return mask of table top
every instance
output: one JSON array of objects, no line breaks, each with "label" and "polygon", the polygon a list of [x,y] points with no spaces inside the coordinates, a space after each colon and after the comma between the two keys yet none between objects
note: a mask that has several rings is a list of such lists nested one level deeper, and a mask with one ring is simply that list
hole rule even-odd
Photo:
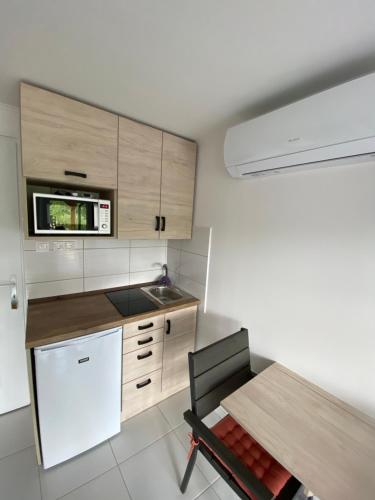
[{"label": "table top", "polygon": [[234,419],[307,488],[322,500],[375,500],[375,420],[347,404],[278,363],[274,363],[258,375],[222,401],[222,405]]}]

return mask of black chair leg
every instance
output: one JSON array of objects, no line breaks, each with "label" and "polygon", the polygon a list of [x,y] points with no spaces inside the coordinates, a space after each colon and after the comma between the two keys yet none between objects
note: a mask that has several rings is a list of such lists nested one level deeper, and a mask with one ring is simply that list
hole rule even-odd
[{"label": "black chair leg", "polygon": [[199,447],[200,446],[195,446],[189,459],[183,479],[180,486],[181,493],[185,493],[187,487],[194,467],[196,460]]}]

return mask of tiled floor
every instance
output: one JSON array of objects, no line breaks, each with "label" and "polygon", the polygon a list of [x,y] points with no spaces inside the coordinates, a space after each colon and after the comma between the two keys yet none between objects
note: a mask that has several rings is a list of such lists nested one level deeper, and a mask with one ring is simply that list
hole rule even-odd
[{"label": "tiled floor", "polygon": [[[190,407],[189,395],[186,389],[123,424],[121,433],[108,441],[85,453],[65,463],[45,471],[36,464],[30,409],[25,408],[0,417],[0,500],[54,500],[62,498],[66,500],[171,500],[182,498],[188,500],[230,500],[238,498],[205,460],[200,456],[186,492],[183,496],[178,488],[187,464],[188,436],[189,428],[183,421],[182,412]],[[206,417],[210,426],[221,418],[220,410]]]}]

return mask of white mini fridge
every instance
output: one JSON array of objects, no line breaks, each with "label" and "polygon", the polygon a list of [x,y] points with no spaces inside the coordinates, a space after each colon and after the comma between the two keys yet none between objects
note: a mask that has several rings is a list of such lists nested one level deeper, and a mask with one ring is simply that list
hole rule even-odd
[{"label": "white mini fridge", "polygon": [[122,328],[113,329],[53,344],[35,349],[36,397],[43,466],[46,469],[75,456],[87,450],[120,432],[121,396],[122,332]]}]

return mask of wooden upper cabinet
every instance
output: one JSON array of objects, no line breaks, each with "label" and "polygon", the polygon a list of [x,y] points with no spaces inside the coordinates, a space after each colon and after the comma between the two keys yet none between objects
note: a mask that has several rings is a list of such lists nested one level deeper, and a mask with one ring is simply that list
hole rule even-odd
[{"label": "wooden upper cabinet", "polygon": [[154,128],[120,117],[119,122],[119,164],[118,187],[118,237],[133,239],[159,239],[159,232],[156,228],[157,218],[160,214],[160,193],[161,171],[162,137],[162,132]]},{"label": "wooden upper cabinet", "polygon": [[161,193],[161,204],[160,215],[165,218],[165,231],[161,232],[161,238],[170,239],[191,239],[196,164],[196,143],[181,138],[167,133],[163,133],[162,170]]},{"label": "wooden upper cabinet", "polygon": [[109,189],[117,189],[118,116],[103,110],[37,87],[21,83],[21,123],[23,175],[30,178],[91,187],[99,187]]}]

